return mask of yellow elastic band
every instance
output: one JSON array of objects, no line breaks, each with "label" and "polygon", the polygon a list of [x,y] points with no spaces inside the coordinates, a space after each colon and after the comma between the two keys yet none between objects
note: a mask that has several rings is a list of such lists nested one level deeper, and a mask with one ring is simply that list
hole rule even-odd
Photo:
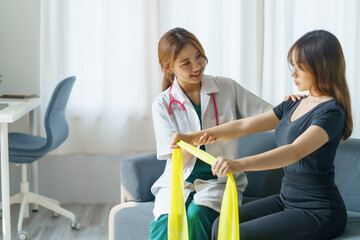
[{"label": "yellow elastic band", "polygon": [[[184,239],[188,239],[188,235],[187,222],[184,199],[183,171],[182,166],[183,162],[182,158],[181,149],[174,149],[173,153],[172,176],[172,185],[171,202],[168,225],[168,239]],[[226,240],[230,239],[235,240],[239,240],[239,228],[238,205],[238,201],[236,184],[232,174],[230,173],[227,180],[222,202],[220,215],[218,237],[219,240]],[[203,161],[212,166],[217,159],[210,154],[183,141],[180,141],[176,144]]]},{"label": "yellow elastic band", "polygon": [[212,165],[215,163],[216,159],[215,157],[208,153],[197,148],[192,145],[181,140],[176,144],[180,147],[184,149],[188,152],[205,162],[210,165]]},{"label": "yellow elastic band", "polygon": [[172,171],[171,192],[171,196],[170,209],[168,221],[168,240],[177,240],[181,239],[188,240],[188,229],[186,213],[184,199],[184,189],[183,168],[182,149],[173,149],[172,166]]}]

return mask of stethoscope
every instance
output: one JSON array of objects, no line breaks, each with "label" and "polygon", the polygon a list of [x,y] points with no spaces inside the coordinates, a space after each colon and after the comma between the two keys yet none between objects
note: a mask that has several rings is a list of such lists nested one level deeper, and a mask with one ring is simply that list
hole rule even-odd
[{"label": "stethoscope", "polygon": [[[172,115],[171,108],[171,104],[176,103],[183,109],[184,112],[186,110],[184,105],[182,103],[175,99],[174,98],[171,92],[172,90],[173,84],[171,84],[169,92],[170,98],[170,100],[168,108],[168,113],[172,121],[175,128],[176,132],[180,132],[179,131],[176,125]],[[211,93],[212,97],[214,106],[216,121],[216,126],[218,126],[219,125],[218,120],[218,115],[216,102],[214,93]]]}]

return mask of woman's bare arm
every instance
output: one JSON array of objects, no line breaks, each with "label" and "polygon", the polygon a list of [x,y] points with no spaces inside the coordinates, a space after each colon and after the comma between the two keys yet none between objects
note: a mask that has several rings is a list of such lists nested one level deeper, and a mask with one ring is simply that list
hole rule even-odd
[{"label": "woman's bare arm", "polygon": [[218,157],[215,163],[212,167],[213,173],[218,174],[225,174],[231,172],[237,173],[244,171],[257,171],[280,168],[291,164],[303,158],[323,146],[328,140],[328,136],[325,130],[318,126],[312,125],[291,144],[285,145],[269,151],[259,154],[235,160],[230,160],[222,157]]},{"label": "woman's bare arm", "polygon": [[202,130],[197,132],[193,132],[186,134],[174,133],[171,140],[171,145],[173,148],[177,148],[176,143],[180,140],[193,144],[198,145],[202,145],[207,144],[216,140],[217,141],[228,140],[259,132],[270,130],[274,129],[279,122],[279,120],[272,109],[270,111],[247,118],[237,120],[220,125],[215,127]]}]

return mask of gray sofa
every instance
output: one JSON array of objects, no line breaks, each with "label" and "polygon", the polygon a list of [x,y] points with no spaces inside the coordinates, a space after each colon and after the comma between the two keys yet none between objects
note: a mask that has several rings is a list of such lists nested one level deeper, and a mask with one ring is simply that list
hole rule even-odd
[{"label": "gray sofa", "polygon": [[[150,191],[152,185],[162,173],[165,166],[165,161],[158,161],[155,153],[122,160],[120,165],[121,177],[121,203],[113,208],[110,213],[109,220],[109,240],[143,240],[148,239],[150,226],[150,223],[153,219],[153,205],[154,197]],[[344,234],[336,239],[360,239],[360,139],[350,139],[340,145],[335,159],[336,175],[336,183],[344,199],[348,212],[348,222]],[[244,193],[244,199],[243,203],[245,203],[274,194],[279,193],[283,173],[282,169],[256,172],[246,172],[249,183]],[[259,153],[269,150],[276,147],[273,130],[248,136],[239,139],[239,157],[242,157]]]}]

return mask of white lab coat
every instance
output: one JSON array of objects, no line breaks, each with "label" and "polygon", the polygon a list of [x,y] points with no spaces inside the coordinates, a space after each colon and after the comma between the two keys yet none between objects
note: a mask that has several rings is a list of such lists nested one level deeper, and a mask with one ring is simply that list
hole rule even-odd
[{"label": "white lab coat", "polygon": [[[175,123],[180,133],[186,133],[200,130],[200,122],[193,106],[175,79],[171,92],[175,100],[180,101],[185,107],[185,112],[178,103],[171,104],[171,109],[174,121],[169,117],[168,108],[170,100],[169,88],[160,94],[152,104],[153,119],[154,125],[157,149],[157,156],[159,160],[167,160],[166,166],[164,172],[151,188],[151,192],[155,195],[154,215],[156,220],[160,215],[169,213],[170,205],[171,181],[171,161],[169,155],[173,152],[170,148],[170,140],[172,133],[176,130]],[[215,110],[211,94],[214,93],[217,107],[219,125],[237,119],[252,116],[266,111],[272,108],[270,104],[245,89],[232,79],[203,75],[202,80],[201,97],[201,111],[202,125],[203,129],[216,126]],[[184,186],[185,202],[191,191],[195,191],[194,200],[195,204],[206,206],[220,212],[222,198],[227,178],[227,175],[218,175],[218,179],[204,180],[196,179],[193,184],[185,181]],[[236,159],[238,154],[238,139],[226,141],[217,141],[214,143],[206,145],[206,151],[216,157],[220,155],[232,159]],[[247,184],[247,179],[244,173],[233,174],[237,185],[239,205],[242,203],[242,194]],[[194,167],[196,160],[195,156],[184,169],[184,179],[187,179]]]}]

